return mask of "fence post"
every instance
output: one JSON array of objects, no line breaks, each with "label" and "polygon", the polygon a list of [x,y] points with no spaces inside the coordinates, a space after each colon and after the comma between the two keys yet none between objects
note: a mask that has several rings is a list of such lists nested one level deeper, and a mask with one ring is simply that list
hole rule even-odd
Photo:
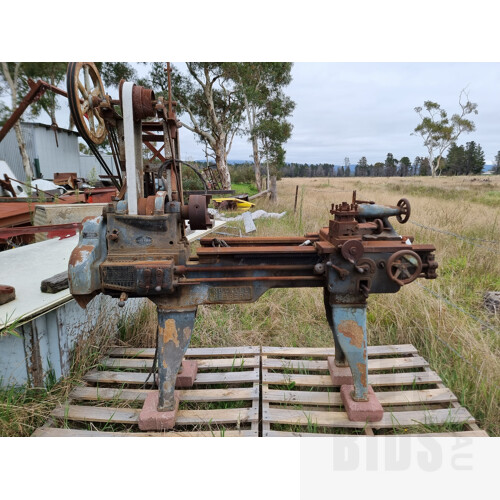
[{"label": "fence post", "polygon": [[272,176],[270,180],[271,187],[270,190],[271,192],[270,197],[270,201],[273,202],[277,202],[277,195],[276,180],[276,176]]}]

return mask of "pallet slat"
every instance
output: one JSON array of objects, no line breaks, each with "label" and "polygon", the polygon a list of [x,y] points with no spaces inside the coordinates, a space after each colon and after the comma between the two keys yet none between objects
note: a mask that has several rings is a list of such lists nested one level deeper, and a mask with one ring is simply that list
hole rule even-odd
[{"label": "pallet slat", "polygon": [[[377,429],[381,428],[406,427],[422,424],[427,425],[435,425],[449,423],[455,423],[474,422],[473,418],[465,408],[461,407],[459,408],[415,411],[400,411],[396,413],[385,413],[381,421],[371,424],[370,427]],[[346,413],[341,411],[337,412],[286,410],[270,408],[264,418],[278,424],[298,425],[302,425],[306,426],[311,423],[319,426],[328,427],[363,428],[368,425],[364,422],[354,422],[349,420]]]},{"label": "pallet slat", "polygon": [[[187,357],[195,358],[242,355],[260,355],[260,346],[239,346],[237,347],[202,348],[188,348],[185,355]],[[111,356],[125,356],[132,357],[153,358],[155,350],[154,348],[133,348],[115,347],[117,348],[112,348],[108,354]]]},{"label": "pallet slat", "polygon": [[[137,424],[141,410],[139,409],[86,406],[68,405],[69,406],[56,408],[51,414],[52,417],[63,420],[69,420],[87,422],[116,423],[127,424]],[[234,409],[194,410],[178,410],[176,421],[176,425],[183,425],[212,424],[224,424],[236,422],[248,422],[259,418],[251,408],[238,408]]]},{"label": "pallet slat", "polygon": [[[414,434],[410,433],[398,434],[398,436],[409,437],[489,437],[485,431],[457,431],[459,432],[437,433],[430,433]],[[323,437],[333,438],[339,435],[324,433],[292,432],[281,431],[269,431],[264,435],[267,437],[318,437],[325,438]],[[342,434],[342,437],[354,436],[359,437],[359,434]],[[386,435],[375,435],[372,437],[382,438],[386,437]]]},{"label": "pallet slat", "polygon": [[[376,392],[377,398],[383,406],[393,406],[415,404],[431,404],[448,403],[457,400],[456,396],[447,388],[440,388],[436,389],[417,390]],[[263,400],[272,403],[285,403],[293,405],[315,405],[338,406],[342,405],[341,397],[339,392],[328,392],[294,391],[272,390],[263,387]]]},{"label": "pallet slat", "polygon": [[[196,384],[201,384],[205,385],[212,384],[236,384],[254,382],[258,382],[259,378],[258,371],[252,370],[250,371],[236,372],[204,373],[198,373],[194,382]],[[143,385],[148,377],[148,373],[136,372],[93,371],[85,375],[83,379],[88,382],[97,383],[104,383],[108,384],[112,383],[125,384]],[[152,383],[151,376],[148,383]]]},{"label": "pallet slat", "polygon": [[[369,383],[373,386],[387,386],[432,384],[441,382],[440,377],[433,371],[427,372],[416,372],[404,373],[382,374],[374,374],[370,376]],[[263,373],[263,382],[267,384],[282,385],[289,385],[293,383],[296,386],[311,386],[334,387],[330,375],[311,375],[293,374],[271,373]]]},{"label": "pallet slat", "polygon": [[42,427],[36,430],[32,437],[257,437],[258,432],[246,429],[242,430],[223,430],[215,429],[212,431],[195,431],[191,432],[187,431],[183,432],[170,431],[166,432],[117,432],[95,431],[76,429]]},{"label": "pallet slat", "polygon": [[[198,365],[198,369],[237,368],[245,367],[246,368],[252,368],[259,367],[260,363],[258,357],[247,358],[241,357],[236,357],[232,358],[201,359],[197,360]],[[124,369],[151,369],[153,362],[153,358],[125,358],[105,357],[100,363],[101,366],[105,368]]]},{"label": "pallet slat", "polygon": [[[336,353],[334,347],[322,348],[307,348],[297,347],[291,348],[263,346],[262,349],[262,354],[269,356],[297,356],[324,357],[332,356]],[[403,344],[401,345],[377,346],[368,346],[367,351],[369,356],[382,355],[417,354],[417,350],[412,344]]]},{"label": "pallet slat", "polygon": [[[112,400],[127,401],[144,401],[148,393],[152,392],[152,390],[144,389],[126,389],[108,388],[86,387],[78,387],[71,392],[70,396],[73,400],[92,401],[108,401]],[[258,399],[259,395],[257,391],[253,388],[232,388],[228,389],[179,390],[180,401],[198,402],[231,401],[247,400]]]},{"label": "pallet slat", "polygon": [[[398,369],[419,368],[428,366],[428,362],[420,356],[411,357],[395,358],[377,358],[368,360],[368,367],[369,371],[374,371],[394,369]],[[274,369],[303,370],[314,370],[312,371],[328,370],[328,365],[326,360],[304,360],[290,359],[268,358],[263,361],[263,368]]]}]

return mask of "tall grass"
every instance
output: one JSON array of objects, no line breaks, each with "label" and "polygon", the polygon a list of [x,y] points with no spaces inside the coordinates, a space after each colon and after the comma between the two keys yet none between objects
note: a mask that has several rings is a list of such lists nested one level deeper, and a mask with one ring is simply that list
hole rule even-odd
[{"label": "tall grass", "polygon": [[67,400],[70,390],[77,384],[81,384],[81,377],[91,369],[97,366],[102,355],[113,345],[117,343],[117,330],[105,313],[101,313],[95,327],[88,334],[83,336],[73,350],[70,375],[57,382],[49,377],[44,388],[11,387],[6,389],[0,389],[0,436],[29,436],[48,419],[51,412],[57,405],[62,404]]},{"label": "tall grass", "polygon": [[[411,224],[401,225],[395,223],[400,234],[414,235],[416,243],[433,243],[436,247],[436,258],[439,263],[438,279],[433,281],[421,280],[404,287],[397,295],[372,295],[368,302],[368,320],[369,342],[373,345],[412,343],[429,362],[431,366],[490,435],[500,435],[499,393],[500,371],[498,356],[500,349],[500,336],[473,319],[471,315],[500,331],[500,318],[490,315],[482,305],[485,291],[500,290],[500,245],[475,241],[482,246]],[[467,237],[500,242],[500,208],[485,202],[483,196],[495,199],[500,193],[500,178],[459,178],[421,179],[330,179],[329,184],[322,179],[284,179],[278,182],[279,201],[276,205],[262,199],[257,200],[257,207],[276,212],[288,211],[283,219],[262,219],[256,222],[258,236],[300,235],[327,226],[331,204],[350,200],[352,190],[356,188],[358,199],[370,199],[382,204],[395,205],[403,195],[410,199],[412,210],[410,221]],[[322,289],[272,289],[254,304],[200,307],[192,345],[207,346],[253,344],[284,346],[329,346],[334,344],[323,310]],[[455,309],[423,288],[418,283],[444,297],[468,313]],[[293,214],[295,187],[297,183],[301,187],[297,213]]]}]

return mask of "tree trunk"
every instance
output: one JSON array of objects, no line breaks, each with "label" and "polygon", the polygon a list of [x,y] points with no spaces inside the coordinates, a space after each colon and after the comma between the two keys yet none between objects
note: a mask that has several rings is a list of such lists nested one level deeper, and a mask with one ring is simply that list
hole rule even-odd
[{"label": "tree trunk", "polygon": [[435,177],[436,169],[434,165],[434,160],[432,152],[430,152],[429,155],[429,164],[431,171],[432,178],[433,177]]},{"label": "tree trunk", "polygon": [[258,147],[258,142],[257,137],[253,136],[252,140],[253,151],[254,165],[255,178],[256,186],[259,193],[262,189],[262,186],[260,161]]},{"label": "tree trunk", "polygon": [[438,176],[440,176],[441,173],[440,173],[439,169],[440,163],[442,156],[443,155],[439,155],[436,162],[436,171]]},{"label": "tree trunk", "polygon": [[225,149],[225,145],[223,140],[218,139],[215,150],[215,157],[217,169],[221,177],[222,181],[222,189],[228,190],[231,189],[231,181],[229,169],[227,163],[227,158]]},{"label": "tree trunk", "polygon": [[270,201],[274,203],[278,202],[277,201],[277,191],[276,180],[277,182],[276,176],[272,176],[271,178],[270,189]]},{"label": "tree trunk", "polygon": [[260,168],[260,161],[258,145],[258,138],[254,135],[255,121],[255,112],[254,108],[250,108],[246,95],[245,94],[244,99],[247,115],[252,143],[253,150],[254,168],[255,180],[258,193],[262,190],[262,184]]},{"label": "tree trunk", "polygon": [[14,126],[15,133],[19,148],[20,153],[22,158],[23,165],[26,177],[26,182],[30,183],[31,179],[34,177],[29,158],[26,150],[26,146],[23,138],[21,128],[19,120]]},{"label": "tree trunk", "polygon": [[[18,76],[21,63],[15,63],[14,75],[10,74],[7,63],[2,62],[2,71],[11,91],[11,109],[15,110],[17,106],[17,96]],[[22,159],[23,165],[27,179],[26,180],[28,183],[33,178],[33,174],[23,137],[19,119],[14,126],[15,134]]]}]

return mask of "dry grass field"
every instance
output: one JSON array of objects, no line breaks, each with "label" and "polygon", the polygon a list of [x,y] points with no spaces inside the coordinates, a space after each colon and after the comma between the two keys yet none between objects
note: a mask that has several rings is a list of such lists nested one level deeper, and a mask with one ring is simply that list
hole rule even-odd
[{"label": "dry grass field", "polygon": [[[256,221],[257,236],[298,235],[315,231],[328,224],[330,207],[333,202],[349,201],[355,188],[359,199],[369,199],[381,204],[395,205],[401,197],[409,198],[412,208],[411,219],[404,227],[393,221],[399,234],[414,235],[416,243],[433,243],[436,247],[436,258],[439,264],[437,281],[420,280],[404,287],[397,295],[374,295],[369,298],[368,315],[369,343],[375,345],[412,343],[430,365],[490,435],[500,436],[499,392],[500,370],[498,357],[500,345],[500,317],[489,314],[482,305],[485,291],[500,290],[500,177],[460,177],[455,178],[349,178],[283,179],[278,182],[278,202],[273,204],[263,199],[257,200],[257,208],[275,212],[288,212],[282,219],[263,219]],[[286,289],[268,291],[257,303],[242,305],[200,306],[191,347],[207,347],[249,345],[325,347],[333,345],[332,335],[326,321],[321,289]],[[86,370],[98,363],[98,354],[117,341],[137,347],[153,347],[156,317],[154,309],[150,308],[124,322],[117,332],[109,332],[104,323],[93,337],[77,350],[72,377],[58,384],[43,394],[11,391],[0,397],[0,435],[30,435],[44,420],[56,403],[64,401],[70,388]],[[237,233],[242,224],[230,223],[223,231]],[[293,212],[296,185],[299,189],[297,212]],[[454,234],[460,237],[429,229],[423,226]]]},{"label": "dry grass field", "polygon": [[[397,231],[406,235],[414,235],[416,243],[434,243],[439,264],[437,280],[419,280],[405,287],[396,295],[372,295],[369,299],[368,316],[369,344],[374,345],[412,343],[440,375],[445,383],[491,435],[500,435],[499,393],[500,367],[498,355],[500,346],[500,316],[491,316],[483,306],[483,293],[500,289],[500,177],[394,178],[308,179],[286,178],[278,182],[278,203],[272,206],[267,200],[257,201],[257,207],[275,212],[288,211],[283,219],[267,219],[256,221],[257,236],[298,235],[315,231],[328,224],[330,207],[333,202],[349,201],[355,188],[358,199],[369,199],[381,204],[395,205],[401,197],[409,198],[412,208],[411,220],[403,226],[394,221]],[[287,289],[270,291],[256,304],[202,307],[199,312],[192,346],[266,345],[279,346],[332,346],[332,334],[326,322],[322,299],[322,289]],[[423,228],[421,225],[456,234],[466,239]],[[297,212],[293,212],[296,185],[299,185]]]}]

